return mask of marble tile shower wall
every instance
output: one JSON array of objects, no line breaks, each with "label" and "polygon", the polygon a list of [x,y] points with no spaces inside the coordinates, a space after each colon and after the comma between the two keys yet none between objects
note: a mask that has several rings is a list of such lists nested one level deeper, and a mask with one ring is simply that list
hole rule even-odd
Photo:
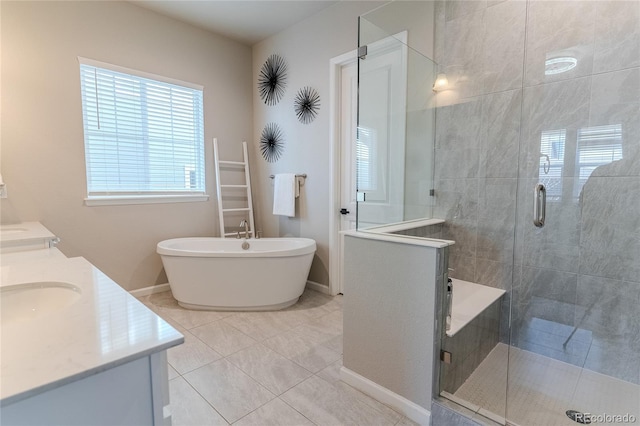
[{"label": "marble tile shower wall", "polygon": [[[640,382],[640,7],[638,1],[506,1],[444,1],[436,3],[436,61],[449,80],[451,88],[437,94],[435,168],[436,204],[433,215],[447,220],[441,237],[457,241],[450,251],[452,276],[510,290],[508,299],[513,302],[511,344],[635,383]],[[540,181],[548,187],[547,220],[543,229],[532,226],[533,186]],[[577,59],[574,69],[556,74],[546,74],[548,58],[569,57]],[[607,151],[609,160],[595,159],[590,155]],[[546,156],[550,156],[550,168],[545,170]]]}]

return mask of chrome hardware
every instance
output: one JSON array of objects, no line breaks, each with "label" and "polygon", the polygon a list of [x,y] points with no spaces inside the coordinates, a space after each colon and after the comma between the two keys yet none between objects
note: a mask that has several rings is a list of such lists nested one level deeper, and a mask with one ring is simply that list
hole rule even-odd
[{"label": "chrome hardware", "polygon": [[246,239],[245,239],[242,244],[242,246],[241,246],[243,250],[248,250],[250,246],[250,245]]},{"label": "chrome hardware", "polygon": [[236,238],[239,239],[241,238],[240,233],[240,231],[237,231],[237,233]]},{"label": "chrome hardware", "polygon": [[545,162],[543,165],[543,171],[545,175],[549,173],[551,164],[549,155],[542,153],[541,152],[540,156],[545,158]]},{"label": "chrome hardware", "polygon": [[[305,173],[301,174],[295,174],[296,179],[297,178],[301,178],[305,179],[307,178],[307,174]],[[269,176],[271,180],[275,178],[275,174],[274,176],[273,174]]]},{"label": "chrome hardware", "polygon": [[59,237],[52,238],[54,239],[49,240],[49,248],[53,248],[57,246],[60,242],[61,241]]},{"label": "chrome hardware", "polygon": [[368,50],[367,45],[362,45],[364,46],[359,46],[357,50],[357,54],[359,59],[364,60],[366,57],[368,53]]},{"label": "chrome hardware", "polygon": [[449,331],[451,327],[452,312],[453,294],[453,286],[452,279],[448,278],[446,298],[446,307],[445,330]]},{"label": "chrome hardware", "polygon": [[533,222],[536,227],[543,227],[545,223],[546,207],[546,189],[544,185],[540,183],[537,183],[534,189],[534,217]]},{"label": "chrome hardware", "polygon": [[244,226],[244,238],[247,239],[249,234],[249,223],[244,219],[243,219],[240,224],[240,228],[243,228]]},{"label": "chrome hardware", "polygon": [[255,237],[256,239],[260,239],[262,234],[262,231],[256,231],[256,235]]}]

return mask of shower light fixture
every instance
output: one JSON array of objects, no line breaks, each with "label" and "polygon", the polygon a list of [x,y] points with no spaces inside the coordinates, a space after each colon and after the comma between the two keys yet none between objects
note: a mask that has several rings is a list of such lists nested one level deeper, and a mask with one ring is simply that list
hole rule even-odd
[{"label": "shower light fixture", "polygon": [[545,75],[554,75],[566,72],[576,67],[577,63],[577,59],[573,57],[568,56],[566,57],[558,57],[547,59],[545,62]]},{"label": "shower light fixture", "polygon": [[447,89],[449,84],[447,77],[445,73],[438,73],[435,81],[433,85],[433,91],[437,92],[443,90]]}]

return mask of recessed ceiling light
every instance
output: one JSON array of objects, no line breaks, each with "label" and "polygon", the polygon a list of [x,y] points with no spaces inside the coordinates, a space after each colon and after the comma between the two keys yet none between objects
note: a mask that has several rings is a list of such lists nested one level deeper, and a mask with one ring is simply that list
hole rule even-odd
[{"label": "recessed ceiling light", "polygon": [[577,59],[573,57],[557,57],[545,60],[545,75],[553,75],[563,73],[568,71],[576,67],[577,63]]}]

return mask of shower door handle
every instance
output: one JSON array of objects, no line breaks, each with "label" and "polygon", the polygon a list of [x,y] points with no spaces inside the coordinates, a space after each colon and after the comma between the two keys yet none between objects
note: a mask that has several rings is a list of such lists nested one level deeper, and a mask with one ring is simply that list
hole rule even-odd
[{"label": "shower door handle", "polygon": [[537,183],[534,189],[534,217],[533,222],[536,227],[542,227],[544,226],[546,211],[546,189],[544,185],[540,183]]}]

